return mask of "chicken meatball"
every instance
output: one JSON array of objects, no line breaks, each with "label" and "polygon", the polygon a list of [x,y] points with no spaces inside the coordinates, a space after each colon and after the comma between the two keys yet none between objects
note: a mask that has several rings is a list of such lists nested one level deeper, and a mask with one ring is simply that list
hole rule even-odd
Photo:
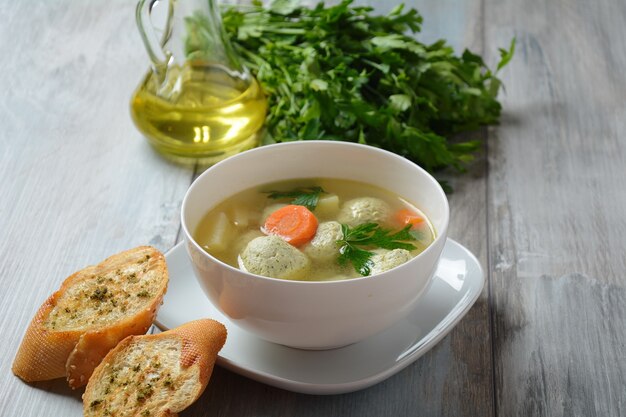
[{"label": "chicken meatball", "polygon": [[372,197],[363,197],[350,200],[343,204],[337,219],[340,223],[344,223],[352,227],[366,223],[384,223],[388,221],[391,213],[391,208],[387,203],[380,199]]},{"label": "chicken meatball", "polygon": [[371,258],[373,265],[371,269],[371,275],[381,273],[396,267],[410,260],[412,257],[409,251],[405,249],[395,249],[379,253],[378,253]]},{"label": "chicken meatball", "polygon": [[329,261],[338,256],[338,249],[337,240],[340,240],[343,236],[341,224],[335,221],[321,222],[317,229],[316,233],[311,241],[303,247],[303,252],[310,258],[315,261]]},{"label": "chicken meatball", "polygon": [[304,277],[309,268],[310,262],[308,258],[300,251],[288,243],[278,236],[263,236],[252,239],[247,245],[240,255],[238,261],[240,268],[251,273],[273,278],[290,279],[300,279]]}]

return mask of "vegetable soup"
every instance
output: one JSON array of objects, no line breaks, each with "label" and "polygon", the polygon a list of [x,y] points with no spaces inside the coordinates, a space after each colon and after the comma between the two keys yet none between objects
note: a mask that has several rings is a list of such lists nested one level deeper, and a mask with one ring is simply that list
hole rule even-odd
[{"label": "vegetable soup", "polygon": [[214,207],[204,216],[194,233],[194,239],[210,254],[225,263],[251,273],[268,277],[297,280],[339,280],[372,275],[394,268],[422,252],[434,240],[435,232],[430,222],[418,208],[401,197],[383,189],[358,181],[321,178],[282,181],[252,188],[236,194]]}]

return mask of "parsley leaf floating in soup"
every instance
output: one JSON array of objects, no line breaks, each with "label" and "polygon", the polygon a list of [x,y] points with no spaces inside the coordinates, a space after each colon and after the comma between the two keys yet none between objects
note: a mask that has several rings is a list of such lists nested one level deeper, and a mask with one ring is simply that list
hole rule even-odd
[{"label": "parsley leaf floating in soup", "polygon": [[316,209],[320,196],[324,191],[321,187],[316,186],[312,187],[301,187],[288,191],[268,191],[268,198],[275,199],[291,199],[291,204],[304,206],[312,211]]},{"label": "parsley leaf floating in soup", "polygon": [[408,251],[415,250],[416,246],[406,241],[416,241],[415,237],[410,230],[412,226],[408,225],[401,230],[396,232],[381,228],[377,223],[366,223],[353,228],[342,223],[343,238],[338,240],[339,248],[338,262],[342,265],[350,262],[359,273],[364,276],[369,276],[374,265],[372,258],[376,254],[370,250],[377,248],[390,249],[388,250],[401,249]]}]

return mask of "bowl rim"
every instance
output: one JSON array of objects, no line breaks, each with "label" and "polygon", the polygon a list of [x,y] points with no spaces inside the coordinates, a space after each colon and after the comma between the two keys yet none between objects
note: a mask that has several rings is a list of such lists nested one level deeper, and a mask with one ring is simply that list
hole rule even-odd
[{"label": "bowl rim", "polygon": [[[449,203],[444,190],[437,180],[428,172],[420,166],[406,158],[392,152],[374,146],[350,142],[323,140],[308,140],[304,141],[283,142],[265,145],[254,148],[229,157],[211,166],[196,178],[188,188],[183,198],[180,215],[181,225],[185,240],[193,245],[198,251],[226,269],[238,274],[242,274],[252,279],[280,283],[291,286],[314,285],[338,286],[355,285],[364,280],[379,280],[391,273],[402,273],[400,270],[422,258],[439,246],[443,247],[440,243],[446,239],[450,215]],[[307,146],[315,146],[321,144],[325,146],[352,147],[385,154],[389,157],[394,158],[400,163],[409,164],[435,185],[435,189],[444,203],[445,213],[442,230],[436,230],[436,237],[426,249],[408,261],[389,270],[377,274],[340,280],[317,281],[313,280],[292,280],[269,277],[251,273],[232,266],[222,261],[204,250],[193,237],[188,228],[185,219],[185,214],[189,197],[194,191],[202,178],[208,175],[214,170],[223,165],[237,163],[238,160],[249,158],[252,153],[270,152],[272,148]]]}]

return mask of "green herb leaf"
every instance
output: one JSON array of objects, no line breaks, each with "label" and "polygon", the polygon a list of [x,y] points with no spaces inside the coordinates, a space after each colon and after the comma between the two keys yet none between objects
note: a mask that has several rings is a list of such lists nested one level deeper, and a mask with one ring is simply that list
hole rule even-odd
[{"label": "green herb leaf", "polygon": [[273,0],[270,5],[270,11],[283,15],[287,15],[291,13],[295,10],[300,6],[300,0]]},{"label": "green herb leaf", "polygon": [[322,91],[327,90],[329,84],[325,81],[320,79],[315,79],[310,82],[310,86],[312,90],[318,91]]},{"label": "green herb leaf", "polygon": [[345,244],[340,247],[340,253],[338,259],[338,263],[343,266],[349,262],[351,263],[356,271],[363,276],[367,276],[371,274],[371,269],[373,265],[371,258],[374,254],[374,253],[364,250],[350,244]]},{"label": "green herb leaf", "polygon": [[403,94],[394,94],[389,97],[390,103],[392,108],[399,111],[404,111],[409,108],[411,104],[411,100],[410,96]]},{"label": "green herb leaf", "polygon": [[498,71],[509,63],[513,56],[514,55],[516,40],[514,37],[511,41],[510,45],[508,50],[501,48],[499,50],[501,58],[501,59],[497,66],[497,70],[495,71]]},{"label": "green herb leaf", "polygon": [[290,203],[296,205],[306,206],[309,210],[313,211],[316,207],[319,201],[319,195],[325,192],[321,187],[315,186],[311,187],[302,187],[287,191],[268,191],[268,198],[275,199],[291,199]]},{"label": "green herb leaf", "polygon": [[406,241],[415,241],[419,236],[414,233],[409,225],[399,231],[394,232],[390,230],[381,228],[377,223],[366,223],[353,228],[345,224],[341,224],[342,230],[343,238],[337,241],[339,248],[338,264],[344,265],[350,262],[353,266],[355,270],[364,276],[370,275],[373,264],[371,259],[375,254],[368,249],[382,248],[391,250],[398,249],[414,250],[416,247]]}]

